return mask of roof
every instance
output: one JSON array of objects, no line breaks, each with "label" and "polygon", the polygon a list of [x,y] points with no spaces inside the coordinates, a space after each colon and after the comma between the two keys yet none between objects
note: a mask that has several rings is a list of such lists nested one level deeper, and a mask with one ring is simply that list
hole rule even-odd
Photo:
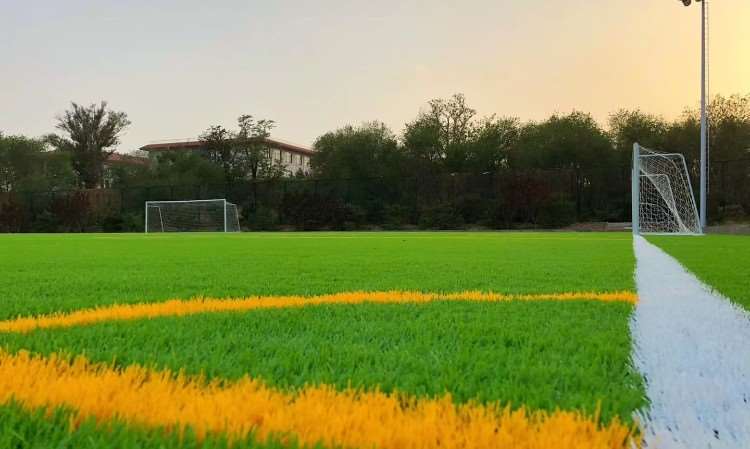
[{"label": "roof", "polygon": [[[203,147],[203,142],[199,140],[172,140],[170,141],[161,141],[148,144],[140,148],[140,150],[151,152],[180,150],[199,149]],[[270,147],[280,149],[299,154],[311,155],[315,153],[313,149],[275,139],[266,138],[265,141]]]},{"label": "roof", "polygon": [[149,160],[146,158],[135,156],[118,153],[111,153],[105,162],[106,164],[115,165],[136,165],[145,166],[149,165]]},{"label": "roof", "polygon": [[[113,165],[128,165],[135,166],[133,165],[148,166],[150,163],[149,158],[114,152],[112,152],[103,163]],[[52,156],[69,154],[69,152],[55,149],[55,150],[43,152],[43,154]]]}]

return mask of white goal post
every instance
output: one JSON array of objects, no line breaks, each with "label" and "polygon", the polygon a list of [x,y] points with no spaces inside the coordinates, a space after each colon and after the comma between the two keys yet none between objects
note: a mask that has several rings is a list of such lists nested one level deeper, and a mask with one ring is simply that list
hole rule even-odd
[{"label": "white goal post", "polygon": [[663,153],[647,149],[635,142],[633,152],[632,193],[632,228],[634,234],[651,233],[668,234],[699,235],[703,232],[700,222],[687,166],[683,155],[678,153]]},{"label": "white goal post", "polygon": [[223,199],[209,199],[207,200],[168,201],[146,201],[145,206],[145,233],[164,232],[240,232],[239,215],[236,205]]}]

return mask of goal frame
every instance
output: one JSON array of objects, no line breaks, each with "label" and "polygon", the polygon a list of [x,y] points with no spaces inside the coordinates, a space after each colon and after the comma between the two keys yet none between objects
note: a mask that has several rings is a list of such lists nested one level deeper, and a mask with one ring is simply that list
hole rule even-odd
[{"label": "goal frame", "polygon": [[[241,229],[239,221],[239,211],[236,204],[229,202],[224,198],[217,198],[213,199],[187,200],[170,200],[146,201],[144,207],[144,233],[148,234],[148,209],[155,203],[163,204],[198,203],[219,202],[219,201],[223,202],[223,213],[224,221],[223,225],[225,233],[231,232],[228,230],[227,209],[228,205],[234,206],[237,213],[235,215],[237,228],[237,232],[241,232]],[[161,209],[159,209],[159,217],[162,230],[161,232],[165,232]],[[185,232],[192,232],[190,231],[182,231]]]},{"label": "goal frame", "polygon": [[[677,153],[641,154],[641,149],[645,149],[639,143],[633,143],[633,158],[631,178],[631,209],[632,231],[634,235],[642,235],[640,223],[641,191],[641,177],[644,176],[641,172],[641,157],[677,157],[681,161],[681,165],[688,177],[687,185],[689,190],[691,206],[697,217],[698,209],[695,200],[692,184],[689,180],[689,174],[684,155]],[[704,229],[699,219],[698,222],[699,232],[695,233],[691,232],[644,232],[650,235],[671,235],[694,236],[704,235]]]}]

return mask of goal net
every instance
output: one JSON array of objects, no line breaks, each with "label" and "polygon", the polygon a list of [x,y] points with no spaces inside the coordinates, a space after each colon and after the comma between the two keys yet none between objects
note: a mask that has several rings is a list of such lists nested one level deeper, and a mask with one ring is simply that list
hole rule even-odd
[{"label": "goal net", "polygon": [[665,153],[649,150],[635,143],[634,147],[632,188],[633,212],[633,233],[701,234],[702,230],[686,164],[683,155],[675,153]]},{"label": "goal net", "polygon": [[212,199],[210,200],[171,201],[147,201],[145,205],[145,233],[163,232],[240,232],[239,218],[237,206],[223,199]]}]

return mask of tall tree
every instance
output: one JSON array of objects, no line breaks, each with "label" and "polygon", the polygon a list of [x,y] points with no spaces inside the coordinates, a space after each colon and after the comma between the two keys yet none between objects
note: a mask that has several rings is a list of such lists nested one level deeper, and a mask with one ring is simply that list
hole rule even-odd
[{"label": "tall tree", "polygon": [[34,176],[40,164],[44,150],[44,144],[40,141],[20,136],[5,136],[0,132],[0,191],[9,191],[17,189],[21,186],[24,181]]},{"label": "tall tree", "polygon": [[227,183],[233,183],[238,177],[235,154],[232,147],[234,137],[232,133],[221,125],[212,125],[202,134],[199,137],[207,153],[209,160],[220,167],[224,175],[224,181]]},{"label": "tall tree", "polygon": [[316,152],[311,159],[311,165],[316,175],[327,178],[342,179],[355,179],[398,176],[403,168],[403,158],[394,134],[385,124],[378,122],[369,122],[356,127],[349,125],[319,137],[314,144]]},{"label": "tall tree", "polygon": [[[748,151],[750,147],[750,94],[744,96],[736,95],[726,97],[719,95],[715,96],[710,103],[709,108],[711,157],[716,160],[729,160],[744,159],[750,157]],[[692,115],[699,116],[696,110]]]},{"label": "tall tree", "polygon": [[609,133],[616,153],[616,158],[619,164],[624,165],[631,164],[633,144],[637,143],[651,149],[663,150],[665,146],[669,124],[661,117],[643,112],[639,110],[628,110],[622,109],[610,115],[609,122]]},{"label": "tall tree", "polygon": [[27,191],[36,191],[62,189],[66,189],[75,185],[75,175],[72,170],[69,155],[65,153],[46,151],[46,146],[43,140],[21,136],[6,136],[0,133],[0,191],[22,190]]},{"label": "tall tree", "polygon": [[589,114],[575,111],[567,115],[554,115],[544,122],[538,123],[528,123],[522,128],[519,140],[512,153],[511,164],[519,168],[570,168],[577,169],[581,168],[600,167],[611,165],[614,157],[614,152],[609,137],[606,133]]},{"label": "tall tree", "polygon": [[272,120],[264,119],[256,120],[253,116],[246,114],[237,118],[238,128],[235,132],[218,125],[211,126],[199,137],[211,161],[220,166],[224,174],[225,183],[232,183],[244,179],[270,178],[283,176],[285,173],[283,165],[278,161],[273,160],[268,140],[276,122]]},{"label": "tall tree", "polygon": [[120,135],[131,123],[128,119],[126,113],[111,110],[107,108],[107,103],[103,101],[97,105],[82,106],[73,102],[70,109],[57,118],[56,128],[65,132],[65,135],[50,135],[45,139],[58,150],[70,153],[72,165],[81,186],[88,188],[96,188],[102,186],[103,162],[115,151],[109,149],[120,143]]},{"label": "tall tree", "polygon": [[638,143],[652,149],[659,149],[663,148],[668,127],[668,123],[661,117],[651,114],[645,113],[639,110],[629,110],[621,109],[609,116],[609,130],[615,149],[620,152],[626,153],[630,153],[634,143]]},{"label": "tall tree", "polygon": [[424,163],[436,163],[442,165],[449,171],[454,172],[464,170],[467,157],[467,145],[471,139],[474,129],[473,120],[476,114],[475,110],[469,107],[463,94],[456,94],[449,99],[434,99],[429,102],[427,110],[420,113],[414,121],[407,124],[404,131],[403,139],[405,148],[415,159]]},{"label": "tall tree", "polygon": [[493,115],[482,120],[475,125],[468,150],[468,168],[474,172],[491,172],[507,166],[509,153],[518,140],[520,129],[520,121],[516,118],[497,118]]},{"label": "tall tree", "polygon": [[238,164],[243,176],[255,180],[260,177],[271,178],[279,177],[284,175],[284,169],[281,163],[273,160],[272,152],[267,139],[271,136],[271,131],[275,126],[275,121],[265,119],[255,120],[253,116],[245,114],[238,118],[238,129],[233,142],[233,149],[238,160]]},{"label": "tall tree", "polygon": [[224,173],[220,166],[197,154],[177,152],[164,152],[158,156],[158,164],[156,164],[153,174],[153,182],[157,184],[182,185],[219,184],[224,181]]}]

